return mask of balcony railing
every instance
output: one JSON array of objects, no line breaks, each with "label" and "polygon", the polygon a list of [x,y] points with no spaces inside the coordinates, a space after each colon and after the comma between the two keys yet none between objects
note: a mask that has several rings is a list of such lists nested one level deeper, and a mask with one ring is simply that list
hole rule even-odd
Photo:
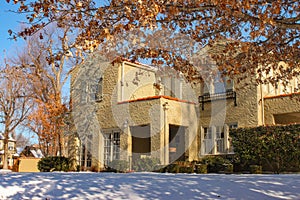
[{"label": "balcony railing", "polygon": [[234,106],[237,106],[236,96],[236,92],[232,90],[227,90],[226,92],[211,94],[207,93],[203,94],[205,95],[199,96],[199,102],[202,106],[202,110],[204,110],[204,104],[207,102],[216,101],[216,100],[233,99],[234,101]]}]

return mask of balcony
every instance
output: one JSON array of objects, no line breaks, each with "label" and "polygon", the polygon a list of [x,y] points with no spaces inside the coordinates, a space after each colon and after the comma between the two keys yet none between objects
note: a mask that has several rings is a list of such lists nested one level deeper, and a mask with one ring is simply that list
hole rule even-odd
[{"label": "balcony", "polygon": [[212,94],[206,93],[201,96],[199,96],[199,102],[202,106],[202,110],[204,110],[204,105],[205,103],[220,100],[229,99],[233,99],[234,101],[234,106],[237,106],[236,96],[236,92],[232,90],[228,90],[225,92]]}]

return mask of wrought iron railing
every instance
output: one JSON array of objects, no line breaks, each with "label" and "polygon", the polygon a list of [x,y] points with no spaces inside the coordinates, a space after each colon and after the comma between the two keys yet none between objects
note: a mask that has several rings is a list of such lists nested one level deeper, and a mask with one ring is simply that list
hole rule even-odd
[{"label": "wrought iron railing", "polygon": [[199,102],[202,106],[202,110],[204,110],[204,104],[208,102],[219,100],[229,99],[233,99],[234,101],[234,106],[237,106],[236,96],[236,92],[232,90],[227,90],[226,92],[211,94],[207,93],[203,94],[205,95],[199,96]]}]

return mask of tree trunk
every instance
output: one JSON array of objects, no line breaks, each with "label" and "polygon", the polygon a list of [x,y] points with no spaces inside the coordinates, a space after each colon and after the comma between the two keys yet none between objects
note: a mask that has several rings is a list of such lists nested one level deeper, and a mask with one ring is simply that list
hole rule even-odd
[{"label": "tree trunk", "polygon": [[9,135],[7,130],[5,130],[4,137],[4,154],[3,165],[3,169],[8,169],[8,143]]}]

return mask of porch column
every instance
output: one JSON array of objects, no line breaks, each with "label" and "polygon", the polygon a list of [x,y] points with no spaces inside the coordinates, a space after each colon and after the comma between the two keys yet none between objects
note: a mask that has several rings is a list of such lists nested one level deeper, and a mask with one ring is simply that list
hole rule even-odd
[{"label": "porch column", "polygon": [[202,157],[205,153],[205,149],[204,134],[204,129],[201,125],[200,130],[200,157]]},{"label": "porch column", "polygon": [[129,166],[129,170],[132,170],[132,137],[129,126],[128,126],[124,129],[125,135],[126,133],[128,137],[127,138],[127,145],[128,143],[127,148],[128,158]]},{"label": "porch column", "polygon": [[229,153],[230,146],[229,139],[229,127],[226,123],[224,126],[224,138],[225,152]]},{"label": "porch column", "polygon": [[216,132],[216,126],[212,126],[211,128],[212,132],[212,153],[214,156],[217,152],[217,147]]}]

